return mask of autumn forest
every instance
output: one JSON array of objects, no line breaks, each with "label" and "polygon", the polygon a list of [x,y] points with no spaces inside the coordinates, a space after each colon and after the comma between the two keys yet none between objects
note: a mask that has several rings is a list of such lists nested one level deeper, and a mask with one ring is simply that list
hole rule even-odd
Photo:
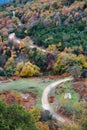
[{"label": "autumn forest", "polygon": [[0,4],[0,130],[87,130],[87,0],[12,0],[14,1],[4,2]]}]

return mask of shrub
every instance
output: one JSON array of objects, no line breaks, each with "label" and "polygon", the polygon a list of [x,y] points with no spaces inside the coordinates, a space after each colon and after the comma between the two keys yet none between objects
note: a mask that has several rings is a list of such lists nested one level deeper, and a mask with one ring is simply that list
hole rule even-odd
[{"label": "shrub", "polygon": [[13,69],[14,71],[15,67],[15,61],[13,57],[10,57],[7,61],[4,67],[6,69],[4,70],[9,70]]},{"label": "shrub", "polygon": [[40,115],[40,110],[36,108],[32,108],[31,110],[30,108],[30,112],[32,116],[32,119],[36,122],[38,122],[40,118],[41,114]]},{"label": "shrub", "polygon": [[58,7],[57,2],[56,2],[54,3],[53,3],[52,7],[55,9],[59,8]]},{"label": "shrub", "polygon": [[43,121],[41,122],[45,121],[52,120],[52,116],[50,112],[47,110],[41,112],[41,116],[40,121]]},{"label": "shrub", "polygon": [[9,68],[5,70],[5,76],[12,76],[14,74],[14,70],[10,68]]},{"label": "shrub", "polygon": [[3,68],[0,67],[0,76],[4,76],[4,72]]},{"label": "shrub", "polygon": [[84,69],[81,75],[81,77],[86,78],[87,78],[87,70],[85,69]]},{"label": "shrub", "polygon": [[40,130],[49,130],[49,129],[48,125],[46,125],[41,122],[37,122],[36,125],[39,129]]},{"label": "shrub", "polygon": [[20,73],[22,70],[24,63],[22,62],[24,61],[20,62],[16,65],[16,69],[14,74],[16,75],[20,75]]}]

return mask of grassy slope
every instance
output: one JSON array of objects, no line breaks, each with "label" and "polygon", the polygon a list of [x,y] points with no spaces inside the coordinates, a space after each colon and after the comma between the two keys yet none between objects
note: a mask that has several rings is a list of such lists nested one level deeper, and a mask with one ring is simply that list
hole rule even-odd
[{"label": "grassy slope", "polygon": [[[63,84],[62,85],[62,86],[65,90],[67,94],[67,92],[71,93],[72,98],[70,100],[70,104],[72,104],[76,102],[78,102],[79,98],[80,98],[78,93],[76,93],[72,87],[72,85],[73,87],[72,82],[67,82]],[[62,93],[61,96],[63,95]]]},{"label": "grassy slope", "polygon": [[58,98],[60,102],[60,107],[61,105],[65,107],[65,108],[68,113],[73,113],[74,111],[77,115],[82,109],[81,105],[79,101],[80,99],[80,95],[75,91],[74,91],[73,87],[72,82],[65,82],[67,83],[63,83],[61,86],[64,88],[66,94],[67,92],[71,94],[71,99],[64,99],[64,93],[60,93],[57,98]]},{"label": "grassy slope", "polygon": [[[73,86],[72,82],[68,81],[70,82],[66,82],[59,85],[57,89],[56,87],[56,90],[58,94],[55,94],[55,89],[52,89],[54,90],[50,92],[49,97],[51,95],[55,96],[55,100],[54,103],[50,104],[55,111],[58,111],[56,110],[61,108],[59,107],[65,107],[66,111],[70,113],[73,111],[77,113],[79,113],[77,112],[81,110],[81,108],[79,102],[78,102],[80,98],[80,95],[74,91],[73,87],[71,86]],[[64,99],[65,92],[66,93],[71,93],[71,99]],[[64,90],[64,94],[61,90],[60,88],[61,86]]]}]

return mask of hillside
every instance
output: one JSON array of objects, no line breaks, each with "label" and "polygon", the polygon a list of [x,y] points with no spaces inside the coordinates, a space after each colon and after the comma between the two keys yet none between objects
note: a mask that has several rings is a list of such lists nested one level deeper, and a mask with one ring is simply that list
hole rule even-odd
[{"label": "hillside", "polygon": [[[87,30],[87,6],[86,1],[67,1],[69,2],[61,1],[42,1],[38,0],[40,1],[30,1],[25,3],[27,4],[24,4],[24,2],[17,4],[15,0],[13,4],[13,5],[4,6],[4,11],[0,12],[0,29],[1,27],[0,34],[1,35],[0,42],[0,60],[1,72],[4,73],[2,68],[5,68],[6,72],[10,75],[16,74],[22,76],[27,76],[26,74],[22,74],[24,69],[22,66],[26,64],[26,67],[29,61],[32,66],[32,63],[38,66],[37,68],[41,70],[42,73],[44,71],[47,72],[51,71],[53,73],[60,74],[64,73],[62,71],[66,72],[68,68],[62,68],[62,64],[61,62],[58,66],[60,65],[61,67],[59,70],[57,67],[57,63],[59,62],[57,58],[62,56],[63,53],[67,55],[67,60],[70,58],[72,63],[73,62],[72,68],[73,69],[74,64],[76,65],[77,64],[79,70],[81,69],[82,71],[87,68],[87,34],[86,36]],[[40,73],[38,71],[37,73],[32,72],[33,73],[28,76],[36,75]],[[72,61],[76,58],[78,60],[76,61]],[[15,35],[11,36],[12,33],[15,33]],[[72,64],[68,62],[64,64]],[[74,59],[73,59],[70,57],[74,57]]]},{"label": "hillside", "polygon": [[[0,110],[1,111],[0,118],[1,116],[0,125],[0,129],[7,130],[87,130],[87,121],[86,117],[87,113],[87,0],[14,0],[6,3],[0,6],[0,101]],[[58,117],[64,120],[64,122],[59,122]],[[45,102],[49,104],[42,103]],[[51,109],[44,109],[49,108]],[[10,114],[8,113],[13,112]],[[45,106],[42,105],[45,104]]]}]

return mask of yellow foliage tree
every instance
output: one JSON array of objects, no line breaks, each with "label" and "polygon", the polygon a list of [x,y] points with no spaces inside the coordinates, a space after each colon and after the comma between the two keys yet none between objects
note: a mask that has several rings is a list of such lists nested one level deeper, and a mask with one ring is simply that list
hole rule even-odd
[{"label": "yellow foliage tree", "polygon": [[14,69],[15,67],[15,62],[13,57],[12,57],[8,59],[5,65],[5,69]]},{"label": "yellow foliage tree", "polygon": [[79,55],[78,57],[79,61],[86,70],[87,68],[87,61],[85,56],[83,55]]},{"label": "yellow foliage tree", "polygon": [[20,73],[23,67],[24,63],[23,61],[21,62],[20,62],[16,65],[16,69],[15,74],[16,75],[18,76]]},{"label": "yellow foliage tree", "polygon": [[53,45],[49,45],[47,49],[47,51],[51,51],[49,52],[54,53],[57,49],[56,45],[52,44]]},{"label": "yellow foliage tree", "polygon": [[40,68],[35,65],[31,64],[33,63],[27,62],[26,62],[23,67],[21,73],[20,71],[20,76],[24,77],[29,76],[38,76],[40,73]]},{"label": "yellow foliage tree", "polygon": [[[55,73],[59,73],[62,74],[62,73],[67,71],[68,69],[73,67],[77,65],[77,66],[81,68],[84,66],[82,64],[84,60],[83,61],[81,60],[80,62],[80,58],[77,56],[73,54],[70,54],[69,52],[69,54],[65,52],[60,52],[62,53],[58,54],[58,57],[56,63],[55,61],[54,70]],[[81,62],[82,62],[82,63],[81,64]],[[85,61],[85,63],[86,63],[86,62]]]},{"label": "yellow foliage tree", "polygon": [[29,112],[31,113],[32,117],[35,122],[38,122],[41,116],[40,111],[40,109],[36,108],[32,108],[32,110],[31,108]]}]

